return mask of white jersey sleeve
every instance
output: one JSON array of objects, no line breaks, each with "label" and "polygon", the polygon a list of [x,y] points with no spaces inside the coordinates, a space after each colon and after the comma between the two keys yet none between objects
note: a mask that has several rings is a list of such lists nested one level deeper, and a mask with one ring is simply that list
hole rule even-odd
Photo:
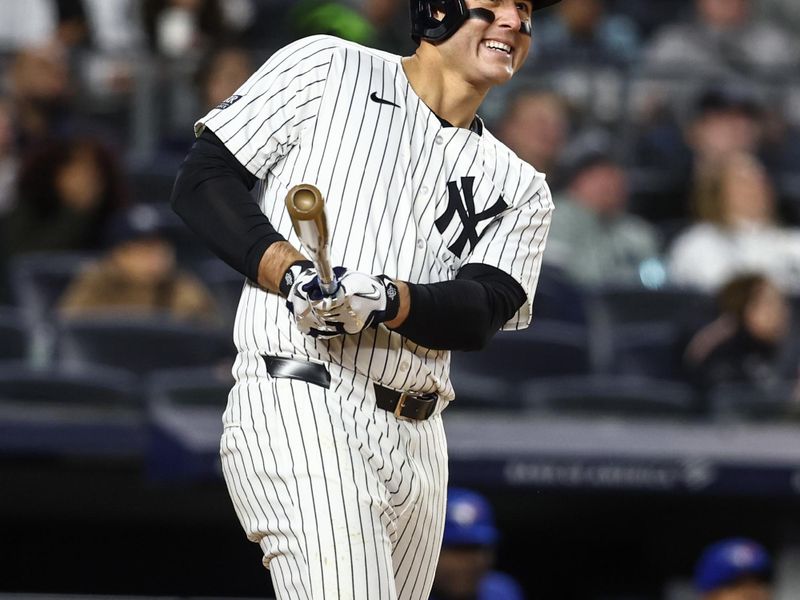
[{"label": "white jersey sleeve", "polygon": [[278,51],[229,98],[213,109],[195,124],[195,133],[199,136],[206,127],[214,132],[231,152],[251,173],[260,178],[297,144],[304,132],[313,126],[325,88],[334,50],[341,45],[341,40],[328,36],[312,36],[293,43]]},{"label": "white jersey sleeve", "polygon": [[509,209],[502,212],[483,231],[479,240],[463,264],[480,263],[495,267],[510,275],[521,285],[527,296],[527,301],[504,326],[502,330],[515,330],[527,328],[531,321],[533,300],[541,268],[542,260],[554,206],[550,190],[543,175],[528,167],[519,173],[518,189],[512,189],[513,195],[505,197],[511,201]]}]

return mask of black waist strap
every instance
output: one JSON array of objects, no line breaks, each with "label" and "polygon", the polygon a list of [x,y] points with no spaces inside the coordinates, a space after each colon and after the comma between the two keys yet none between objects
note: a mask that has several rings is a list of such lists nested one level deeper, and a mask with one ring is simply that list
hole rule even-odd
[{"label": "black waist strap", "polygon": [[[398,417],[416,420],[424,420],[431,416],[436,407],[438,396],[434,394],[425,394],[401,392],[373,383],[377,407],[393,413]],[[323,365],[296,359],[271,356],[263,356],[269,374],[273,377],[289,378],[299,380],[326,388],[330,387],[331,377],[329,372]]]}]

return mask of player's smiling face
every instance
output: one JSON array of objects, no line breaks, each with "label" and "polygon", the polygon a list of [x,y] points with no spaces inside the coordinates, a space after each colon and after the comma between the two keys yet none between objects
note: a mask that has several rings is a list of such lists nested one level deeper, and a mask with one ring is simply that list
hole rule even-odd
[{"label": "player's smiling face", "polygon": [[467,8],[472,9],[485,9],[494,14],[494,22],[473,17],[467,20],[452,37],[444,42],[441,47],[463,71],[466,78],[474,83],[492,86],[504,83],[520,68],[526,59],[531,42],[529,31],[532,9],[532,1],[498,0],[467,0]]}]

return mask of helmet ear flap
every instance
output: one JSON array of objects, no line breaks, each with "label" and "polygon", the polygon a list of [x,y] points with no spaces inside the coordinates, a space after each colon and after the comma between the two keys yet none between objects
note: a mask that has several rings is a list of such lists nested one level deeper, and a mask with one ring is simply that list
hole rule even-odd
[{"label": "helmet ear flap", "polygon": [[418,44],[422,38],[433,43],[442,41],[451,36],[469,17],[465,0],[411,0],[410,4],[411,12],[412,37]]}]

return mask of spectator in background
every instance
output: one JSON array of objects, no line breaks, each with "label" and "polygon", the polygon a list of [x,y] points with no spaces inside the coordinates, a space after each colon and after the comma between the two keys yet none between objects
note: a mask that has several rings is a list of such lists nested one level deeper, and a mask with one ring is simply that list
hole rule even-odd
[{"label": "spectator in background", "polygon": [[640,268],[643,262],[658,258],[659,252],[659,240],[655,229],[646,222],[625,212],[628,193],[628,181],[626,172],[613,156],[609,142],[603,137],[588,136],[575,142],[565,151],[566,187],[563,193],[555,197],[555,209],[548,241],[548,248],[544,258],[546,264],[561,268],[576,282],[588,288],[608,283],[640,283]]},{"label": "spectator in background", "polygon": [[16,201],[16,190],[19,159],[16,144],[16,132],[13,111],[10,101],[4,98],[0,98],[0,218],[13,208]]},{"label": "spectator in background", "polygon": [[[691,115],[681,127],[668,119],[658,120],[646,127],[639,139],[634,152],[638,166],[657,174],[658,191],[644,195],[633,207],[635,212],[654,222],[685,221],[691,216],[690,198],[697,181],[713,171],[731,155],[739,153],[758,153],[765,138],[762,106],[755,94],[747,88],[730,85],[712,85],[702,91],[696,98]],[[780,154],[780,149],[772,148],[772,154]]]},{"label": "spectator in background", "polygon": [[627,64],[638,57],[640,43],[636,25],[625,16],[606,13],[606,0],[564,0],[536,23],[535,41],[531,50],[532,56],[537,64],[551,65],[567,63],[608,63]]},{"label": "spectator in background", "polygon": [[781,361],[789,335],[790,311],[788,303],[779,288],[762,274],[744,274],[733,278],[725,284],[717,294],[720,316],[695,334],[689,342],[684,357],[684,361],[691,379],[701,391],[707,391],[720,383],[735,383],[750,384],[756,389],[769,389],[788,377]]},{"label": "spectator in background", "polygon": [[23,161],[19,175],[17,204],[8,216],[4,236],[9,254],[37,251],[77,250],[93,250],[100,246],[103,228],[112,212],[125,202],[117,157],[106,147],[94,139],[56,139],[28,154]]},{"label": "spectator in background", "polygon": [[672,71],[683,76],[693,73],[698,75],[723,77],[739,74],[790,72],[800,66],[800,44],[776,25],[753,18],[753,0],[695,0],[696,11],[693,19],[666,26],[658,32],[644,54],[644,67],[648,69]]},{"label": "spectator in background", "polygon": [[376,41],[375,46],[383,50],[404,55],[413,53],[415,46],[407,32],[408,14],[408,3],[392,0],[350,0],[358,5],[366,18],[376,31]]},{"label": "spectator in background", "polygon": [[626,16],[634,22],[643,37],[649,38],[653,32],[660,28],[665,24],[676,20],[691,12],[694,0],[649,0],[645,3],[640,0],[612,0],[614,13]]},{"label": "spectator in background", "polygon": [[796,36],[800,35],[800,4],[795,0],[759,0],[757,3],[757,13],[760,18],[781,26]]},{"label": "spectator in background", "polygon": [[174,59],[198,57],[205,51],[229,38],[233,30],[225,17],[225,13],[220,0],[142,0],[142,20],[148,46],[152,52],[164,57]]},{"label": "spectator in background", "polygon": [[14,116],[18,132],[18,143],[22,149],[26,149],[53,136],[68,131],[71,116],[69,103],[72,92],[69,77],[69,71],[65,53],[56,46],[52,45],[44,47],[24,49],[14,56],[10,69],[10,96],[13,104]]},{"label": "spectator in background", "polygon": [[668,273],[673,284],[691,287],[711,293],[737,273],[754,271],[765,273],[788,290],[800,291],[800,230],[782,227],[777,221],[773,186],[762,164],[753,155],[739,153],[725,159],[715,170],[698,181],[694,197],[694,205],[697,221],[674,240],[668,254]]},{"label": "spectator in background", "polygon": [[217,309],[210,293],[198,280],[178,268],[173,247],[160,233],[158,214],[152,206],[138,205],[114,217],[107,234],[111,244],[104,257],[77,277],[70,285],[59,303],[59,312],[66,317],[84,316],[104,312],[161,316],[210,322],[218,322]]},{"label": "spectator in background", "polygon": [[225,46],[217,47],[205,57],[197,71],[197,83],[199,91],[201,107],[196,112],[200,113],[208,111],[230,97],[248,78],[253,73],[254,69],[250,55],[245,49],[235,46]]},{"label": "spectator in background", "polygon": [[700,600],[771,600],[772,596],[771,586],[772,572],[771,560],[765,548],[753,540],[742,538],[733,538],[719,541],[705,549],[697,563],[694,578],[695,587],[700,596]]},{"label": "spectator in background", "polygon": [[478,493],[465,489],[449,488],[443,542],[430,600],[524,600],[524,595],[518,583],[509,576],[491,570],[494,559],[494,550],[499,537],[491,507],[486,499]]},{"label": "spectator in background", "polygon": [[0,5],[0,13],[3,17],[0,21],[0,48],[7,50],[17,50],[33,46],[41,46],[56,42],[60,45],[67,47],[87,44],[91,35],[84,4],[85,0],[26,0],[22,3],[18,0],[1,0]]},{"label": "spectator in background", "polygon": [[569,132],[569,117],[565,100],[553,92],[528,89],[523,89],[513,96],[508,104],[498,129],[498,137],[514,151],[519,157],[535,167],[538,171],[546,173],[550,184],[553,189],[558,187],[558,177],[557,166]]}]

